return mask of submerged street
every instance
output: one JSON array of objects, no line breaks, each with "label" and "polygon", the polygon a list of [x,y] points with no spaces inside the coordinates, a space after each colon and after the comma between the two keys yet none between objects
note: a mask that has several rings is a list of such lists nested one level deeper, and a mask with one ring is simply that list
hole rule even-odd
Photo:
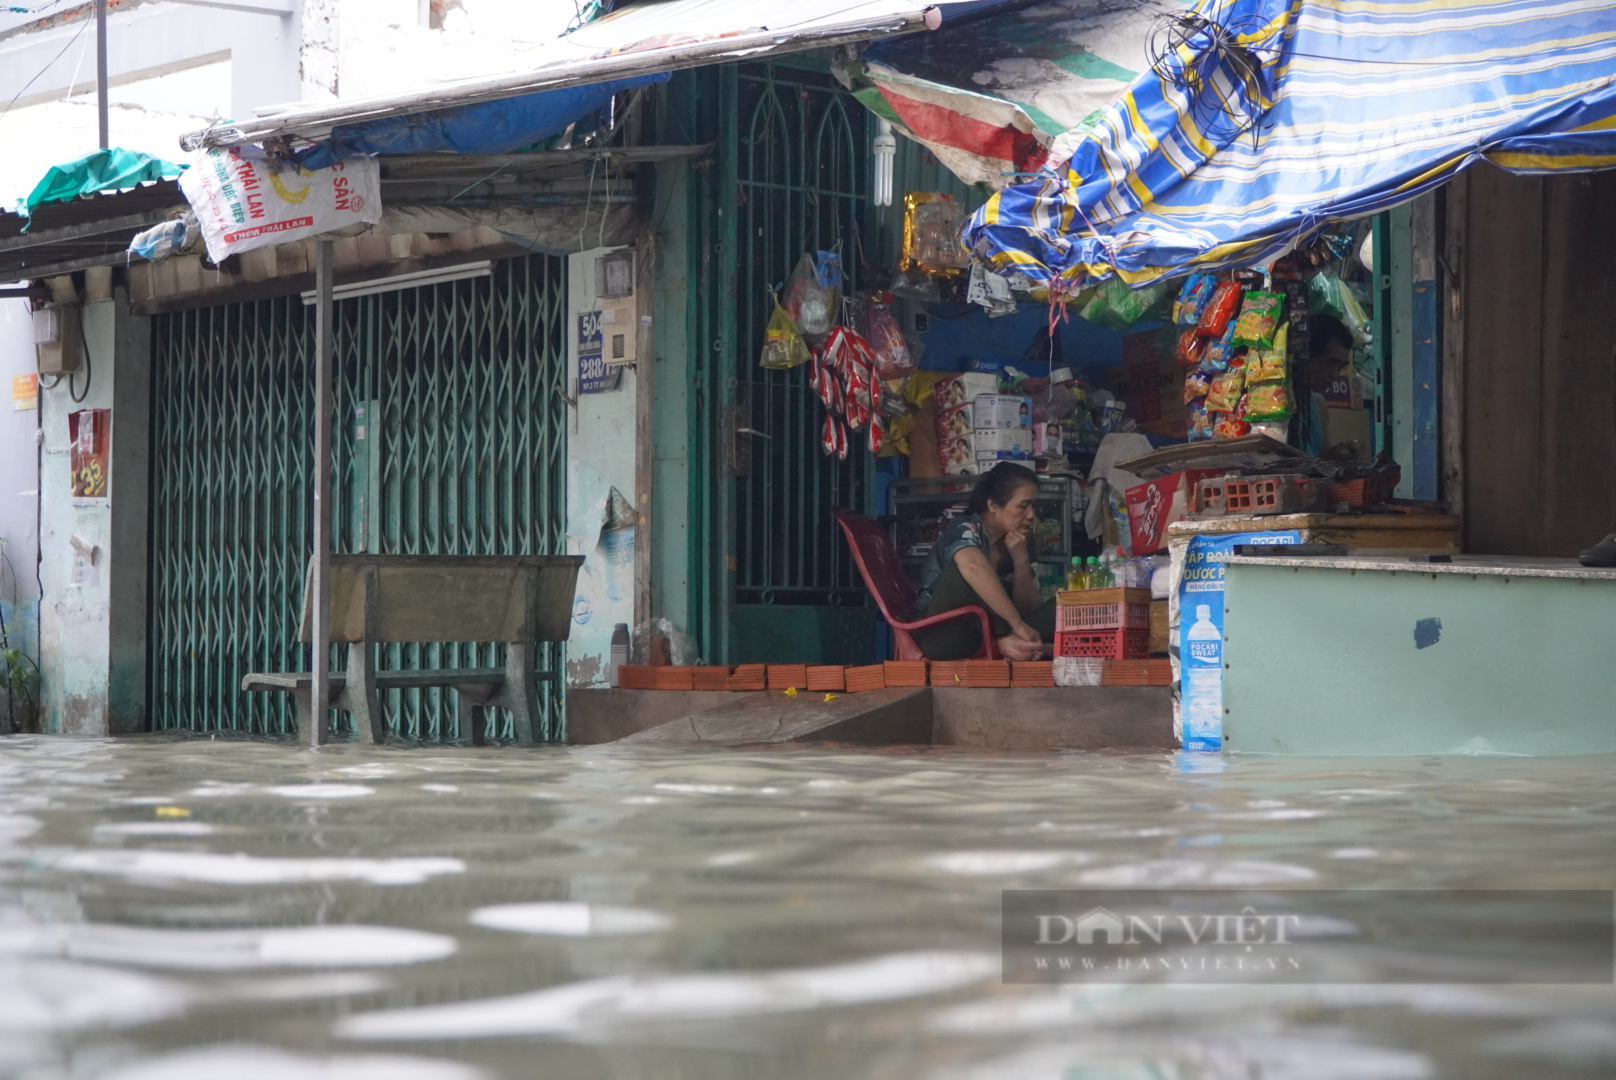
[{"label": "submerged street", "polygon": [[[1609,1076],[1616,1063],[1616,990],[1609,986],[1395,985],[1007,985],[1000,982],[1000,894],[1007,889],[1611,889],[1616,883],[1610,838],[1616,815],[1607,759],[1223,759],[1202,755],[630,751],[622,747],[536,750],[333,746],[317,752],[265,741],[158,736],[118,741],[16,737],[0,753],[0,1076],[32,1078],[626,1078],[1234,1078],[1360,1080]],[[1522,924],[1524,939],[1554,930]]]}]

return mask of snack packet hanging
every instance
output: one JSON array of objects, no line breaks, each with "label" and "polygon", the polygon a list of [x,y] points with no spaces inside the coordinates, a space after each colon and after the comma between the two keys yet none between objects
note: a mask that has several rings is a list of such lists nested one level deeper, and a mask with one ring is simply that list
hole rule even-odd
[{"label": "snack packet hanging", "polygon": [[1283,294],[1263,291],[1245,292],[1244,302],[1235,323],[1232,343],[1237,346],[1264,349],[1270,348],[1282,312]]},{"label": "snack packet hanging", "polygon": [[1187,436],[1189,440],[1194,441],[1210,439],[1213,434],[1213,417],[1206,408],[1205,399],[1198,399],[1188,405]]},{"label": "snack packet hanging", "polygon": [[1245,373],[1242,366],[1236,365],[1217,375],[1213,380],[1207,398],[1207,406],[1210,411],[1227,413],[1235,411],[1238,407],[1244,387]]},{"label": "snack packet hanging", "polygon": [[1199,273],[1190,275],[1186,280],[1173,307],[1173,320],[1175,324],[1193,328],[1198,324],[1207,304],[1216,288],[1216,280],[1214,275]]},{"label": "snack packet hanging", "polygon": [[1182,332],[1179,336],[1175,350],[1175,358],[1180,365],[1191,367],[1198,365],[1201,361],[1204,354],[1206,340],[1198,336],[1193,328]]},{"label": "snack packet hanging", "polygon": [[889,306],[871,297],[866,300],[863,312],[865,339],[874,358],[877,373],[882,380],[900,378],[913,372],[917,365],[896,319],[891,313]]},{"label": "snack packet hanging", "polygon": [[1256,434],[1265,435],[1282,443],[1287,441],[1289,430],[1289,421],[1269,421],[1267,422],[1249,422],[1249,434]]},{"label": "snack packet hanging", "polygon": [[812,354],[796,323],[777,299],[773,306],[773,311],[766,327],[765,340],[759,362],[760,367],[779,370],[794,368],[808,361]]},{"label": "snack packet hanging", "polygon": [[1253,384],[1284,380],[1287,374],[1288,335],[1290,323],[1285,323],[1274,333],[1272,347],[1267,349],[1254,349],[1247,352],[1245,362],[1247,384]]},{"label": "snack packet hanging", "polygon": [[1244,410],[1246,419],[1250,421],[1273,421],[1288,420],[1291,416],[1289,387],[1283,382],[1273,382],[1252,386],[1246,393]]},{"label": "snack packet hanging", "polygon": [[1205,398],[1210,392],[1214,374],[1197,368],[1187,374],[1184,385],[1184,401],[1187,406],[1197,400]]},{"label": "snack packet hanging", "polygon": [[1213,437],[1219,439],[1237,438],[1250,434],[1251,426],[1247,421],[1233,414],[1218,414],[1213,427]]},{"label": "snack packet hanging", "polygon": [[1201,354],[1200,366],[1215,372],[1225,371],[1235,360],[1238,351],[1232,343],[1233,329],[1232,324],[1219,339],[1204,339],[1206,343]]},{"label": "snack packet hanging", "polygon": [[1196,327],[1198,334],[1204,337],[1221,338],[1228,329],[1241,302],[1243,290],[1239,284],[1231,281],[1218,285],[1207,304]]}]

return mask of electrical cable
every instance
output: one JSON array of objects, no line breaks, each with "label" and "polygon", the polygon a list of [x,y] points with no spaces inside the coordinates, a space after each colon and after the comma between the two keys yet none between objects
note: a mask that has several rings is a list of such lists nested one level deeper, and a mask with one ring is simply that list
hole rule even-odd
[{"label": "electrical cable", "polygon": [[69,396],[75,404],[83,403],[87,397],[90,390],[93,376],[93,368],[91,356],[84,331],[83,306],[78,305],[78,317],[80,329],[80,345],[84,360],[86,379],[82,394],[75,393],[74,388],[76,384],[76,372],[69,373]]},{"label": "electrical cable", "polygon": [[0,110],[0,120],[4,117],[27,90],[48,70],[59,60],[90,24],[90,20],[86,19],[55,56],[24,84],[8,103],[4,110]]}]

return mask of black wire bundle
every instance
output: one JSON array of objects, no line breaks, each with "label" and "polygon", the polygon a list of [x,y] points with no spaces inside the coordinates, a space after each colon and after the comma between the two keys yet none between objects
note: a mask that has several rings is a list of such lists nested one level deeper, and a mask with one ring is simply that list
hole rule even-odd
[{"label": "black wire bundle", "polygon": [[1225,142],[1251,127],[1267,104],[1270,90],[1259,52],[1273,52],[1252,38],[1261,33],[1265,24],[1254,16],[1219,24],[1200,15],[1169,13],[1156,18],[1146,39],[1146,54],[1151,70],[1165,83],[1181,90],[1190,101],[1190,115],[1207,140]]}]

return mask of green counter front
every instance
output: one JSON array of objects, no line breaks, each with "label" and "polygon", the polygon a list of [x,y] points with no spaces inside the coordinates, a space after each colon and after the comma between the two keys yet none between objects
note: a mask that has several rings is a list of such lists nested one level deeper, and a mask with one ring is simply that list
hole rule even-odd
[{"label": "green counter front", "polygon": [[1236,556],[1228,559],[1225,589],[1224,747],[1231,753],[1318,755],[1412,755],[1462,753],[1557,755],[1616,752],[1616,570],[1585,569],[1568,560],[1455,557],[1450,564],[1387,556],[1269,558]]}]

